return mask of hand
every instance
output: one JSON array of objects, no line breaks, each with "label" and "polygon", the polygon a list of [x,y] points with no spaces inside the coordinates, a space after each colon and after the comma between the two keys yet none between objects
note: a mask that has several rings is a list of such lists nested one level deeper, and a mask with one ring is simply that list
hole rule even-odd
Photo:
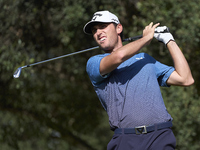
[{"label": "hand", "polygon": [[143,31],[143,37],[144,37],[148,40],[147,45],[150,43],[154,36],[154,32],[156,28],[157,27],[161,24],[160,23],[154,24],[154,26],[152,21],[149,25],[147,25]]},{"label": "hand", "polygon": [[169,29],[165,26],[161,26],[163,27],[157,27],[155,30],[154,36],[157,40],[163,42],[166,46],[168,43],[168,42],[172,40],[173,41],[175,41],[172,35],[169,31]]}]

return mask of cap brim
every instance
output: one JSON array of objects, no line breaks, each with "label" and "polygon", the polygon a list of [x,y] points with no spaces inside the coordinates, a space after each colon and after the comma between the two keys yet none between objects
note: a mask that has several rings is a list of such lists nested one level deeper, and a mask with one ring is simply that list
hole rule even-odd
[{"label": "cap brim", "polygon": [[91,34],[90,35],[92,34],[92,30],[90,29],[96,24],[101,22],[91,21],[87,23],[84,28],[84,32],[87,34]]},{"label": "cap brim", "polygon": [[91,35],[92,34],[92,30],[91,30],[93,26],[97,25],[95,24],[104,23],[110,23],[112,22],[108,22],[104,21],[106,22],[100,21],[91,21],[87,23],[84,27],[84,32],[87,34]]}]

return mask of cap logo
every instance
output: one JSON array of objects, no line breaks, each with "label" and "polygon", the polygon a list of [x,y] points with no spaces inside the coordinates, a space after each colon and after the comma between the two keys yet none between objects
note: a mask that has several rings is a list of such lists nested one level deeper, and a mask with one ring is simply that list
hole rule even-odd
[{"label": "cap logo", "polygon": [[112,20],[116,23],[118,23],[120,22],[116,19],[110,19]]},{"label": "cap logo", "polygon": [[96,20],[97,17],[101,17],[103,15],[101,14],[97,14],[99,13],[95,14],[94,14],[92,19],[93,21]]}]

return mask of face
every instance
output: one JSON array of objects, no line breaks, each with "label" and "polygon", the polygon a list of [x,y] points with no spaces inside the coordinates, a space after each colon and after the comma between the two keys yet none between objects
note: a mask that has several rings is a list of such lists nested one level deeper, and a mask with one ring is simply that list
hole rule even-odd
[{"label": "face", "polygon": [[97,43],[104,51],[111,52],[118,48],[119,48],[122,42],[119,41],[120,33],[122,32],[122,28],[121,24],[120,24],[116,26],[112,23],[101,23],[92,27],[92,33],[94,38]]}]

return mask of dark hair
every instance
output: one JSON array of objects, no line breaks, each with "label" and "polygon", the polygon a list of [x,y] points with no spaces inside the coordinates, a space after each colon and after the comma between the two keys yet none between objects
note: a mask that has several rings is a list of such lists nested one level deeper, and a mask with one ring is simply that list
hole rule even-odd
[{"label": "dark hair", "polygon": [[[122,32],[120,34],[121,39],[123,42],[123,29]],[[118,24],[114,23],[113,23],[116,28]]]}]

